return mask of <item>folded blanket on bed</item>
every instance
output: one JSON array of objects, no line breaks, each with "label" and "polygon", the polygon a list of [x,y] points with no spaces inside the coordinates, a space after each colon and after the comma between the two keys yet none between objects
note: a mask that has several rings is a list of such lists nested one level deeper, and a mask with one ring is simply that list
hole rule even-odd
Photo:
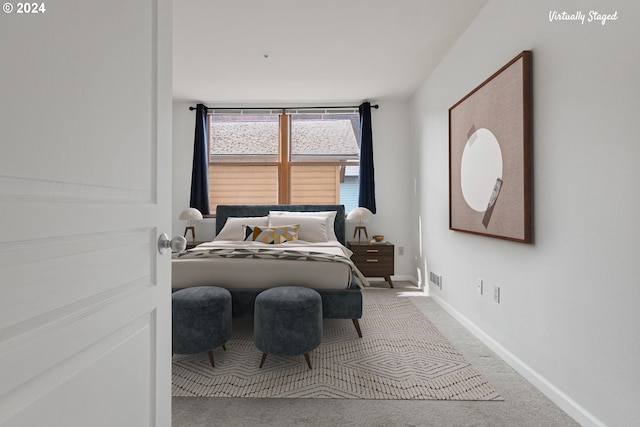
[{"label": "folded blanket on bed", "polygon": [[368,282],[349,257],[341,255],[328,253],[290,249],[281,249],[244,247],[242,248],[194,248],[178,254],[174,255],[174,258],[192,259],[201,258],[245,258],[278,259],[329,262],[339,262],[348,265],[351,269],[352,275],[356,278],[356,282],[359,287],[369,286]]}]

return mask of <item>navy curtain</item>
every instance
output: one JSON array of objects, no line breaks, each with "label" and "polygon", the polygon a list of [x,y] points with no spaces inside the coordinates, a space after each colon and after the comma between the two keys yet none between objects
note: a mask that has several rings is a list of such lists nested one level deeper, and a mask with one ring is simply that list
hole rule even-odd
[{"label": "navy curtain", "polygon": [[207,107],[202,104],[198,104],[196,109],[195,130],[191,186],[190,207],[198,209],[204,215],[210,214],[209,197],[208,157],[207,149],[208,145],[207,139]]},{"label": "navy curtain", "polygon": [[372,213],[376,214],[375,189],[373,152],[371,118],[371,106],[369,102],[365,102],[359,106],[360,122],[360,141],[361,145],[360,150],[359,181],[359,206],[369,209]]}]

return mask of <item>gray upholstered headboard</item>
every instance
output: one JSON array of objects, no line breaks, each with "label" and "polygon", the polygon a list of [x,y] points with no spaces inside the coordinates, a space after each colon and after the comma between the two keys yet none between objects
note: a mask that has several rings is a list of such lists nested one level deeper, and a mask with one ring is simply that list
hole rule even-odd
[{"label": "gray upholstered headboard", "polygon": [[320,211],[336,211],[335,227],[335,232],[338,239],[344,246],[346,244],[345,225],[345,209],[344,205],[308,205],[218,205],[216,209],[216,235],[218,235],[225,223],[228,217],[243,217],[264,216],[268,215],[269,211],[278,210],[299,212]]}]

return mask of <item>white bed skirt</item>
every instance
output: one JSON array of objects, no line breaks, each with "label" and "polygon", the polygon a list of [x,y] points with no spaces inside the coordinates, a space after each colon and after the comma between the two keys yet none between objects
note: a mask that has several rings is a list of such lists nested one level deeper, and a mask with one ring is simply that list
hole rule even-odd
[{"label": "white bed skirt", "polygon": [[[242,258],[178,258],[172,260],[172,288],[181,288],[199,286],[219,286],[230,290],[251,289],[266,289],[279,286],[303,286],[315,289],[346,289],[350,287],[352,276],[350,265],[339,262],[330,262],[278,259]],[[293,245],[277,245],[289,249],[312,250],[328,253],[351,255],[349,250],[336,242],[336,245],[330,244],[308,246],[300,243]],[[211,248],[247,247],[247,242],[237,244],[229,241],[207,243],[199,246],[195,249],[205,250]],[[270,250],[274,246],[269,244]]]},{"label": "white bed skirt", "polygon": [[230,290],[237,289],[265,289],[278,286],[303,286],[315,289],[347,289],[351,281],[351,272],[349,266],[341,263],[283,260],[255,259],[185,259],[183,260],[174,260],[172,264],[172,288],[179,288],[198,286],[219,286]]}]

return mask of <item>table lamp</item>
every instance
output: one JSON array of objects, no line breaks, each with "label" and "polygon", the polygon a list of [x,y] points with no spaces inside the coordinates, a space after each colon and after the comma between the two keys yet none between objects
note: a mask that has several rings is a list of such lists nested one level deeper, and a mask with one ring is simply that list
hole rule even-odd
[{"label": "table lamp", "polygon": [[361,243],[361,233],[364,232],[366,239],[368,243],[369,239],[366,228],[363,224],[367,222],[373,218],[373,213],[369,209],[362,207],[358,207],[351,210],[348,214],[346,220],[351,221],[357,220],[360,224],[355,227],[354,231],[353,240],[355,243],[356,233],[358,236],[358,243]]},{"label": "table lamp", "polygon": [[189,220],[189,225],[185,229],[184,235],[185,239],[189,230],[190,230],[192,234],[192,240],[195,244],[196,240],[195,235],[195,228],[192,221],[198,220],[202,220],[203,217],[200,211],[194,208],[188,208],[182,212],[179,219],[182,220]]}]

